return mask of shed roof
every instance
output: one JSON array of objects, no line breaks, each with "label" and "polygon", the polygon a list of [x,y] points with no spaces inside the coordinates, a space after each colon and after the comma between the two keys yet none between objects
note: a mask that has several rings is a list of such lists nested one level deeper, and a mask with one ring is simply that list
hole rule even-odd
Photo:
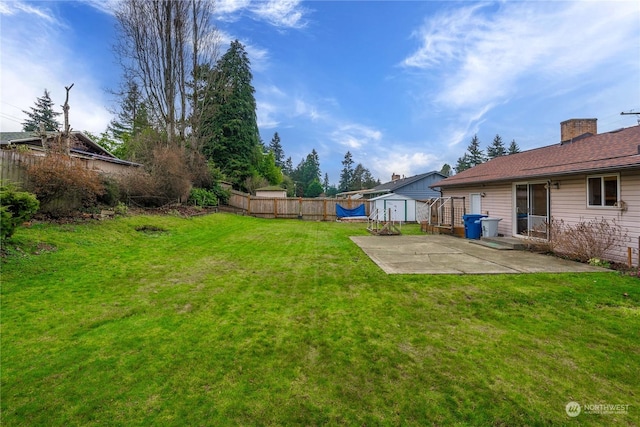
[{"label": "shed roof", "polygon": [[567,142],[539,148],[505,156],[498,157],[436,183],[432,187],[448,187],[491,182],[508,181],[583,173],[596,173],[602,171],[611,171],[627,169],[640,169],[640,125],[595,135],[587,134]]},{"label": "shed roof", "polygon": [[371,199],[370,200],[372,201],[389,199],[390,200],[414,200],[414,199],[408,196],[403,195],[395,193],[387,193],[389,194],[384,194]]}]

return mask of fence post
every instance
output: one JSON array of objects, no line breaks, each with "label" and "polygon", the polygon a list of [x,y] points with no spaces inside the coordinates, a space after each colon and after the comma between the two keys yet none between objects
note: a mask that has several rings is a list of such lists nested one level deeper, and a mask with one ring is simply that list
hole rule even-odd
[{"label": "fence post", "polygon": [[454,199],[453,197],[450,199],[451,203],[451,233],[454,234],[455,215],[455,210]]},{"label": "fence post", "polygon": [[247,214],[250,215],[251,215],[251,196],[249,195],[247,195]]},{"label": "fence post", "polygon": [[274,200],[274,217],[277,218],[278,218],[277,201],[278,201],[277,198],[272,199]]},{"label": "fence post", "polygon": [[324,199],[323,200],[323,221],[326,221],[327,219],[327,202],[326,198]]}]

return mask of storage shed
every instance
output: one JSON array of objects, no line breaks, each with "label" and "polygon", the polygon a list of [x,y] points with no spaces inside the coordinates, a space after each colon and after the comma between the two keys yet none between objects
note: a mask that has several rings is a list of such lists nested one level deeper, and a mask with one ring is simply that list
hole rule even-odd
[{"label": "storage shed", "polygon": [[391,221],[412,222],[416,222],[416,201],[410,197],[399,194],[390,193],[371,199],[372,204],[372,212],[377,212],[377,219],[381,221]]}]

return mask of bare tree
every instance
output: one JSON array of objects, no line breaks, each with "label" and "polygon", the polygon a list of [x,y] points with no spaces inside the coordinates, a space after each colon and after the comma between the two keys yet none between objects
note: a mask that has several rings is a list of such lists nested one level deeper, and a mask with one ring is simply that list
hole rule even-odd
[{"label": "bare tree", "polygon": [[74,85],[74,82],[69,86],[65,86],[66,94],[65,102],[62,107],[64,116],[64,128],[62,136],[63,137],[64,151],[68,156],[70,152],[70,131],[71,129],[69,121],[69,108],[70,110],[69,101],[69,93]]},{"label": "bare tree", "polygon": [[203,64],[214,64],[218,53],[217,34],[212,18],[214,5],[212,0],[158,0],[154,1],[142,0],[123,0],[117,4],[115,12],[120,35],[115,50],[124,68],[124,72],[137,80],[145,94],[153,121],[164,127],[170,142],[180,141],[184,142],[188,128],[193,125],[193,118],[198,116],[197,85],[189,83],[193,80],[195,70]]}]

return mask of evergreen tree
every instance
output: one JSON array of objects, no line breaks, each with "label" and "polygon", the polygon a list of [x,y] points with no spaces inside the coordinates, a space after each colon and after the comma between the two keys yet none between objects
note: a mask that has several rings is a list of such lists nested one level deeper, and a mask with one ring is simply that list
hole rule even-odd
[{"label": "evergreen tree", "polygon": [[325,193],[327,193],[330,186],[329,177],[328,178],[328,173],[325,173],[323,184],[323,189]]},{"label": "evergreen tree", "polygon": [[440,173],[446,176],[451,176],[452,172],[451,166],[449,164],[445,163],[442,167],[440,171]]},{"label": "evergreen tree", "polygon": [[249,59],[244,47],[239,41],[235,40],[216,66],[216,78],[209,81],[206,90],[206,97],[210,97],[216,114],[203,116],[201,120],[201,135],[203,139],[203,154],[215,163],[237,187],[241,187],[247,178],[253,174],[259,163],[262,152],[260,145],[256,114],[256,104]]},{"label": "evergreen tree", "polygon": [[305,196],[308,197],[314,198],[319,196],[323,193],[323,189],[322,185],[318,179],[314,179],[308,186],[305,193]]},{"label": "evergreen tree", "polygon": [[519,153],[520,151],[520,149],[514,138],[510,144],[509,148],[508,149],[508,154],[512,154]]},{"label": "evergreen tree", "polygon": [[340,175],[340,179],[338,189],[341,192],[349,191],[353,177],[354,170],[353,165],[354,162],[352,158],[352,154],[348,151],[345,155],[342,162],[343,168]]},{"label": "evergreen tree", "polygon": [[378,180],[374,179],[372,175],[369,170],[359,163],[354,169],[353,172],[352,180],[350,184],[349,189],[351,191],[374,188],[376,186],[380,184]]},{"label": "evergreen tree", "polygon": [[[290,174],[291,179],[296,183],[296,192],[298,196],[308,196],[309,187],[314,180],[320,181],[321,173],[319,160],[317,152],[313,149],[311,153],[306,156]],[[321,183],[319,187],[322,187]],[[320,194],[322,192],[321,188]]]},{"label": "evergreen tree", "polygon": [[484,153],[480,147],[480,142],[477,136],[478,135],[474,135],[467,149],[468,155],[468,160],[471,167],[478,165],[482,163],[486,160]]},{"label": "evergreen tree", "polygon": [[465,153],[462,157],[458,158],[455,168],[456,173],[459,173],[472,167],[470,162],[469,155],[468,153]]},{"label": "evergreen tree", "polygon": [[280,138],[277,132],[275,132],[273,137],[269,145],[269,149],[274,153],[276,166],[283,168],[284,164],[284,152],[282,147]]},{"label": "evergreen tree", "polygon": [[292,158],[290,157],[288,157],[286,161],[284,163],[283,169],[283,173],[288,176],[290,176],[293,174],[294,168],[293,170]]},{"label": "evergreen tree", "polygon": [[314,180],[320,182],[321,175],[319,159],[318,155],[315,149],[312,149],[312,153],[308,154],[303,164],[301,181],[303,182],[305,190],[305,194],[309,195],[308,194],[308,189],[311,184]]},{"label": "evergreen tree", "polygon": [[118,114],[116,119],[112,119],[107,129],[114,139],[122,141],[126,144],[133,138],[140,134],[143,130],[151,127],[146,104],[142,93],[138,85],[132,78],[125,82],[125,88],[118,94],[121,98],[121,102]]},{"label": "evergreen tree", "polygon": [[490,160],[497,157],[503,156],[507,154],[503,143],[501,137],[497,134],[494,139],[491,145],[487,149],[487,155]]},{"label": "evergreen tree", "polygon": [[58,131],[61,125],[54,117],[61,115],[61,113],[53,111],[53,106],[54,104],[47,89],[45,89],[42,97],[36,98],[35,107],[30,107],[31,111],[22,110],[29,117],[22,123],[23,127],[23,131],[27,132],[38,131],[41,122],[44,126],[44,131]]}]

